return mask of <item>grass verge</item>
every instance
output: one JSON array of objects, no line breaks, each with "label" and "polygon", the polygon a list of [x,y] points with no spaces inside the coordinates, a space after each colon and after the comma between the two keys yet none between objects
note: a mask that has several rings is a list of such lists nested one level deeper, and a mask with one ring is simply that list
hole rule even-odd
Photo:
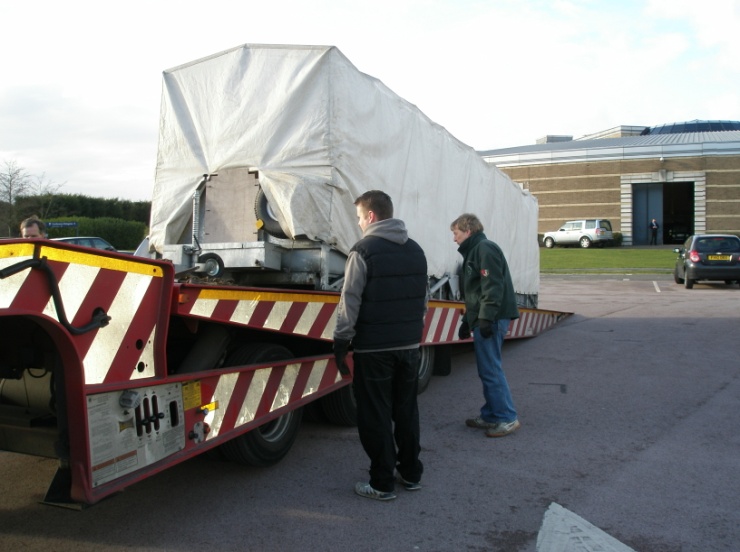
[{"label": "grass verge", "polygon": [[636,248],[626,247],[592,248],[584,249],[583,248],[566,248],[540,249],[540,272],[547,274],[587,273],[620,274],[635,272],[661,274],[672,273],[675,262],[676,256],[672,248]]}]

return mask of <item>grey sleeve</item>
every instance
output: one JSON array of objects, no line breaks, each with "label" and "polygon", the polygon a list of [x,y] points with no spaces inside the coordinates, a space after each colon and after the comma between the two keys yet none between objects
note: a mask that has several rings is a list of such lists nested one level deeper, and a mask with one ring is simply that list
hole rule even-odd
[{"label": "grey sleeve", "polygon": [[345,279],[337,311],[334,339],[339,339],[351,341],[355,334],[355,325],[357,321],[362,300],[362,295],[366,284],[367,270],[366,264],[360,255],[355,252],[351,252],[345,266]]}]

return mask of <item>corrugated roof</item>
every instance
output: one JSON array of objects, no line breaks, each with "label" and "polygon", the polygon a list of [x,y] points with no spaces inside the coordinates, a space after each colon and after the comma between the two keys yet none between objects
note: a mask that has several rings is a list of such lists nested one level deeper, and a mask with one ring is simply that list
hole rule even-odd
[{"label": "corrugated roof", "polygon": [[477,152],[483,156],[505,155],[516,153],[551,151],[561,151],[619,147],[656,146],[676,144],[730,143],[737,142],[740,148],[740,131],[717,131],[715,132],[699,132],[672,134],[662,134],[586,140],[574,140],[566,142],[557,142],[541,144],[535,144]]},{"label": "corrugated roof", "polygon": [[500,166],[511,165],[570,162],[632,158],[677,157],[716,155],[740,155],[740,130],[733,131],[695,132],[672,134],[663,134],[584,140],[538,144],[477,152],[487,160]]}]

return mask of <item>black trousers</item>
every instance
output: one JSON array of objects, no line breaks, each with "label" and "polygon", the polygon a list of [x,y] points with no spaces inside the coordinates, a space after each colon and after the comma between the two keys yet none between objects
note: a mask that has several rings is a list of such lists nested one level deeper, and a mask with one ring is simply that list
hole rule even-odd
[{"label": "black trousers", "polygon": [[423,471],[423,465],[419,459],[420,447],[420,431],[417,399],[420,353],[418,348],[413,349],[354,354],[354,391],[357,404],[357,422],[360,441],[370,460],[370,485],[376,490],[387,492],[394,490],[394,468],[406,481],[419,482]]}]

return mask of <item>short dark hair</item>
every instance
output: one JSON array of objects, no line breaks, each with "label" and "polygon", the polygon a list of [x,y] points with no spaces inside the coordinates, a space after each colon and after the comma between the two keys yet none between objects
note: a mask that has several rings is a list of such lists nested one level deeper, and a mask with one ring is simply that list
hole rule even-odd
[{"label": "short dark hair", "polygon": [[40,232],[44,234],[46,231],[45,223],[39,219],[37,215],[33,215],[21,221],[20,228],[22,234],[23,229],[29,227],[33,225],[37,225]]},{"label": "short dark hair", "polygon": [[476,215],[469,213],[465,213],[461,215],[451,223],[450,228],[452,231],[456,228],[463,232],[469,231],[473,233],[483,232],[484,228],[482,224]]},{"label": "short dark hair", "polygon": [[355,200],[354,205],[361,206],[368,211],[374,212],[378,220],[384,220],[393,218],[393,205],[390,196],[384,192],[379,190],[371,190],[364,193]]}]

